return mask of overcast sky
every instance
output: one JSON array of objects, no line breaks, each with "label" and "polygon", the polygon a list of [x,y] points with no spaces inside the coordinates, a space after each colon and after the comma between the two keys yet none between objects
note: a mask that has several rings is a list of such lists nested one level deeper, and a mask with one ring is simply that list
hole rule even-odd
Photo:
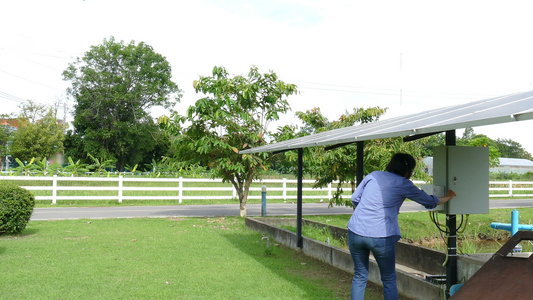
[{"label": "overcast sky", "polygon": [[[245,75],[253,64],[262,72],[275,71],[281,80],[298,85],[302,93],[288,99],[292,109],[279,123],[297,123],[293,113],[318,107],[331,121],[355,107],[381,106],[390,108],[385,117],[399,116],[533,89],[533,28],[533,1],[453,1],[264,0],[124,1],[102,0],[56,0],[14,1],[0,0],[0,113],[18,112],[17,104],[27,99],[42,103],[52,103],[58,99],[66,99],[67,82],[62,81],[61,72],[77,57],[81,57],[93,45],[98,45],[111,36],[126,43],[143,41],[167,58],[173,69],[173,79],[185,93],[178,110],[184,110],[201,96],[194,93],[191,83],[201,75],[209,75],[214,66],[225,66],[231,74]],[[532,120],[506,125],[497,125],[474,128],[475,133],[483,133],[492,138],[510,138],[520,143],[528,152],[533,153]],[[153,111],[157,115],[165,111]]]}]

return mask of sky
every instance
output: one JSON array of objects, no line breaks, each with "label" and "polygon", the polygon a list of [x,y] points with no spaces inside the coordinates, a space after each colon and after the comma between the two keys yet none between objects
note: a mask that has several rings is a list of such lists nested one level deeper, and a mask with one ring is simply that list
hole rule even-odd
[{"label": "sky", "polygon": [[[173,79],[183,91],[183,96],[176,109],[182,112],[202,96],[195,93],[191,83],[201,76],[209,76],[214,66],[224,66],[231,75],[246,75],[253,65],[263,73],[273,70],[282,81],[298,85],[301,94],[289,97],[290,111],[268,129],[274,131],[276,126],[287,124],[300,124],[294,113],[318,107],[329,120],[335,120],[352,108],[385,107],[389,109],[383,118],[395,117],[533,89],[533,41],[531,37],[533,2],[524,0],[512,1],[432,1],[288,0],[197,0],[193,1],[141,0],[0,0],[0,113],[17,113],[19,104],[28,99],[45,104],[63,101],[71,108],[74,102],[66,94],[69,83],[63,80],[61,75],[68,65],[94,46],[113,36],[117,41],[145,42],[168,60],[172,68]],[[504,138],[519,142],[529,153],[533,153],[532,120],[473,128],[474,132],[485,134],[493,139]],[[71,112],[60,109],[59,114],[72,119]],[[169,112],[154,109],[152,113],[155,117]]]}]

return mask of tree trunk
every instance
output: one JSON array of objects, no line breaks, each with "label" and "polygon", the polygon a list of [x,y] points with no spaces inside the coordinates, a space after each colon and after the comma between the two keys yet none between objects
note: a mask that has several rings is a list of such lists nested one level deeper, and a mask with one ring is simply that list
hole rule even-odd
[{"label": "tree trunk", "polygon": [[248,194],[247,190],[245,191],[244,185],[240,184],[238,184],[235,180],[231,180],[232,183],[237,192],[238,197],[240,206],[239,207],[240,213],[239,211],[240,217],[246,218],[246,208],[247,194]]},{"label": "tree trunk", "polygon": [[230,180],[234,186],[237,192],[239,198],[240,208],[240,217],[241,217],[245,218],[247,214],[246,213],[246,203],[253,177],[253,173],[249,174],[247,179],[243,182],[238,182],[234,180]]},{"label": "tree trunk", "polygon": [[242,197],[238,197],[241,199],[239,199],[240,205],[240,217],[245,218],[246,216],[246,200],[247,200],[246,198],[242,199],[240,198]]}]

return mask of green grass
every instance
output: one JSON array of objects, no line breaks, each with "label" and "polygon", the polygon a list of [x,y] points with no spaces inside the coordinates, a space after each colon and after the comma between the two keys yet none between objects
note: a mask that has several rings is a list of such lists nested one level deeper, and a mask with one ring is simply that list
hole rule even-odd
[{"label": "green grass", "polygon": [[[328,243],[332,246],[343,249],[348,250],[347,244],[347,240],[343,239],[338,239],[333,236],[327,228],[328,227],[320,228],[318,226],[308,225],[304,225],[302,228],[302,235],[319,241],[321,242]],[[293,226],[283,225],[280,227],[293,232],[297,232],[297,228]],[[312,219],[313,217],[309,218]]]},{"label": "green grass", "polygon": [[[474,215],[470,215],[468,219],[464,218],[462,223],[467,225],[463,232],[458,232],[459,247],[459,251],[465,253],[491,253],[497,251],[511,236],[510,231],[492,229],[489,225],[493,222],[506,223],[511,223],[511,213],[513,209],[492,209],[489,214]],[[399,223],[402,234],[402,240],[443,251],[446,249],[443,236],[437,228],[432,222],[427,212],[417,212],[413,213],[401,213],[399,216]],[[345,228],[351,215],[333,215],[329,216],[306,216],[305,218],[327,224]],[[533,224],[533,208],[519,208],[519,224]],[[328,235],[318,235],[311,230],[308,234],[313,235],[315,239],[321,240],[326,239]],[[523,251],[531,251],[531,244],[523,242]],[[445,224],[445,215],[438,214],[440,224]],[[461,225],[461,216],[457,216],[457,226]]]},{"label": "green grass", "polygon": [[[310,258],[298,252],[278,245],[272,239],[268,250],[260,233],[248,230],[240,218],[186,218],[148,219],[133,219],[66,220],[62,221],[31,221],[21,235],[0,236],[0,291],[0,299],[349,299],[351,275]],[[380,291],[372,287],[368,299],[379,299]]]}]

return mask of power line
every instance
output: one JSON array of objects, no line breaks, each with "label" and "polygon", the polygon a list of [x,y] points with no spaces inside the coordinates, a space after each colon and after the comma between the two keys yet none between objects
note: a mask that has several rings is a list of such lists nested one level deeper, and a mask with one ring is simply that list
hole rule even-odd
[{"label": "power line", "polygon": [[21,103],[26,101],[25,99],[9,94],[5,92],[0,91],[0,98],[6,99],[12,101]]},{"label": "power line", "polygon": [[[400,96],[400,90],[396,89],[382,88],[369,88],[353,86],[329,84],[312,82],[300,82],[299,87],[305,89],[319,90],[337,92],[378,95],[393,96]],[[492,97],[495,95],[483,94],[471,94],[465,93],[443,92],[420,91],[408,90],[403,90],[402,88],[401,92],[402,96],[421,97],[443,97],[459,99],[478,99],[482,97]]]},{"label": "power line", "polygon": [[7,74],[11,76],[16,77],[23,80],[36,84],[41,85],[41,86],[56,90],[60,91],[61,89],[56,88],[58,87],[53,87],[36,81],[22,77],[18,75],[2,70],[0,70],[0,72]]},{"label": "power line", "polygon": [[[6,51],[13,52],[17,54],[22,53],[30,54],[47,57],[61,59],[69,59],[72,57],[65,54],[64,55],[58,54],[52,54],[40,52],[32,51],[27,50],[26,48],[20,49],[9,49],[4,47],[0,47],[0,51]],[[53,51],[55,52],[62,53],[62,51],[56,50]]]}]

